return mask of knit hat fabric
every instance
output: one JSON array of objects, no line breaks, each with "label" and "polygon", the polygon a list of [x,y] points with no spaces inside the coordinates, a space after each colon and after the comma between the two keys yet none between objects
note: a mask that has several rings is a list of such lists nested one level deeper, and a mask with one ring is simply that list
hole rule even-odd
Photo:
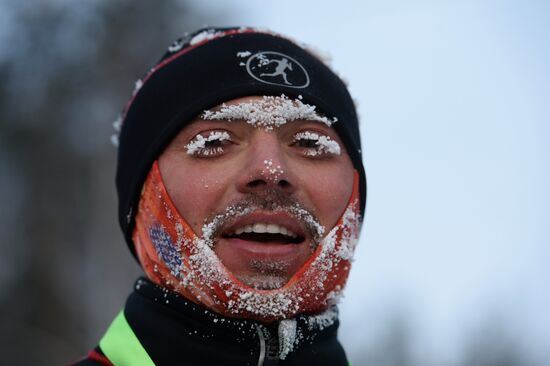
[{"label": "knit hat fabric", "polygon": [[135,255],[132,239],[135,216],[142,186],[153,163],[179,131],[204,110],[239,97],[258,95],[286,96],[314,106],[318,112],[338,121],[332,125],[340,137],[359,175],[360,209],[364,213],[366,198],[366,178],[361,156],[361,146],[358,120],[353,100],[341,79],[317,57],[291,40],[269,31],[250,28],[205,28],[176,40],[159,61],[136,85],[134,92],[117,122],[119,128],[116,182],[119,201],[119,222],[131,251]]}]

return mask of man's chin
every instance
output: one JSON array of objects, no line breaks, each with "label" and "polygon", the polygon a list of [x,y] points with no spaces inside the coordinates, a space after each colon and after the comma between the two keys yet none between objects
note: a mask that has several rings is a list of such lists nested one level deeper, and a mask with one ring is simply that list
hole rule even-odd
[{"label": "man's chin", "polygon": [[299,244],[284,244],[264,243],[254,242],[236,239],[220,238],[215,244],[214,251],[223,265],[238,279],[245,284],[256,289],[271,290],[284,286],[290,279],[304,264],[309,259],[311,252],[308,243],[305,241]]},{"label": "man's chin", "polygon": [[239,281],[248,286],[260,290],[273,290],[283,287],[290,279],[302,264],[305,258],[292,258],[292,260],[286,257],[267,257],[259,255],[246,258],[240,258],[236,261],[232,261],[226,256],[220,258],[222,262],[226,267]]},{"label": "man's chin", "polygon": [[258,290],[273,290],[278,289],[282,287],[287,283],[289,279],[285,276],[277,275],[253,274],[248,274],[244,275],[235,276],[243,283],[248,286]]}]

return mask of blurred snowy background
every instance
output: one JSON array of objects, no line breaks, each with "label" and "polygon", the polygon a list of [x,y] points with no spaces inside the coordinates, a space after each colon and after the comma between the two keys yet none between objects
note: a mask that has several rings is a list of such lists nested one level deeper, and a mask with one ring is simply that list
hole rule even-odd
[{"label": "blurred snowy background", "polygon": [[77,2],[65,0],[35,1],[0,0],[0,329],[0,354],[5,365],[59,365],[77,359],[93,347],[120,307],[140,270],[126,249],[117,225],[114,182],[115,150],[110,144],[111,124],[129,96],[134,83],[175,38],[202,25],[248,25],[272,28],[331,53],[334,68],[349,81],[351,91],[359,104],[369,190],[364,230],[341,311],[340,337],[354,366],[542,366],[550,364],[550,11],[549,1],[523,0],[407,1],[403,0],[327,1],[99,1]]}]

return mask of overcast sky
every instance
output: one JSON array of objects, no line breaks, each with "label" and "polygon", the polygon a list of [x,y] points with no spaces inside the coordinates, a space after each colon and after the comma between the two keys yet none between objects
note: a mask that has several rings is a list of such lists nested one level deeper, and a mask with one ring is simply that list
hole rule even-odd
[{"label": "overcast sky", "polygon": [[349,81],[351,92],[359,103],[369,191],[365,224],[345,299],[341,307],[342,320],[341,337],[353,359],[367,339],[379,337],[384,331],[381,327],[392,313],[405,311],[418,333],[416,353],[433,353],[443,360],[450,360],[457,355],[464,340],[485,326],[496,323],[533,354],[550,357],[550,228],[550,71],[550,2],[542,1],[319,1],[242,1],[213,1],[199,6],[214,6],[227,12],[232,22],[224,25],[249,25],[267,27],[316,46],[332,55],[334,68]]}]

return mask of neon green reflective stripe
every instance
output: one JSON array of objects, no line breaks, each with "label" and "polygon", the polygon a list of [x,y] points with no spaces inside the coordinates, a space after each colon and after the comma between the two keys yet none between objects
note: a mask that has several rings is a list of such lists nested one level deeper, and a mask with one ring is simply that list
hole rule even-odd
[{"label": "neon green reflective stripe", "polygon": [[143,347],[131,328],[126,319],[122,310],[114,320],[101,340],[99,346],[108,359],[116,366],[155,366],[155,365]]}]

